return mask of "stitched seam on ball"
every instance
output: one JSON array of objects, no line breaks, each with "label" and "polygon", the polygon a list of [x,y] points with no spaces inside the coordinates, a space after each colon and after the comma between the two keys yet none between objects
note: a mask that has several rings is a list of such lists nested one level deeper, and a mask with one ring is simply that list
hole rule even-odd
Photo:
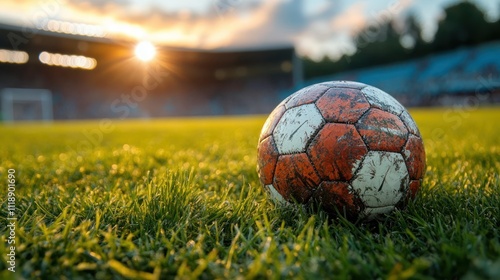
[{"label": "stitched seam on ball", "polygon": [[[303,151],[301,151],[306,153],[306,155],[310,144],[324,126],[326,122],[326,121],[322,115],[321,112],[314,102],[313,104],[315,109],[321,118],[321,123],[315,131],[310,135],[308,140],[307,141]],[[319,97],[318,98],[319,100]]]},{"label": "stitched seam on ball", "polygon": [[[363,93],[362,89],[363,89],[370,86],[367,86],[359,90],[363,95],[366,99],[369,104],[370,104],[370,108],[373,108],[381,110],[385,112],[390,113],[398,117],[399,119],[399,117],[406,109],[401,105],[403,107],[403,111],[401,113],[397,114],[396,113],[389,109],[382,108],[382,106],[376,106],[370,102],[370,100],[367,95]],[[387,93],[388,95],[392,97],[391,95]],[[385,91],[380,90],[383,92]],[[395,99],[394,96],[393,98]],[[404,122],[403,123],[404,125]]]},{"label": "stitched seam on ball", "polygon": [[[272,134],[269,135],[262,139],[259,143],[260,144],[266,140],[268,138],[272,136]],[[273,142],[274,144],[274,140],[273,138]]]},{"label": "stitched seam on ball", "polygon": [[353,171],[353,175],[350,180],[348,180],[349,185],[352,187],[352,183],[354,180],[359,170],[363,167],[364,163],[364,160],[366,156],[371,150],[368,150],[368,146],[367,148],[368,152],[363,155],[357,168]]},{"label": "stitched seam on ball", "polygon": [[[277,148],[277,145],[276,145],[274,137],[271,136],[273,136],[272,134],[268,137],[272,137],[272,142],[273,146],[276,150],[277,153],[278,151],[278,157],[276,159],[276,163],[275,161],[274,167],[272,171],[272,175],[271,179],[272,177],[271,183],[274,183],[275,171],[276,170],[280,155],[279,156],[279,152]],[[272,187],[276,188],[275,186]]]},{"label": "stitched seam on ball", "polygon": [[[407,109],[403,110],[399,115],[396,115],[398,118],[404,125],[408,131],[409,135],[411,134],[412,135],[419,136],[419,137],[421,136],[413,133],[412,133],[410,128],[401,117],[405,111]],[[418,128],[415,122],[414,121],[415,125],[415,126],[417,130],[417,133],[418,131],[419,133]]]},{"label": "stitched seam on ball", "polygon": [[355,128],[355,130],[358,135],[362,140],[364,144],[366,149],[366,153],[363,154],[361,159],[360,160],[360,164],[359,162],[357,169],[352,172],[352,176],[350,180],[348,180],[349,184],[351,184],[354,179],[355,176],[360,169],[364,162],[364,160],[366,156],[370,150],[368,146],[364,141],[362,136],[358,130],[356,126],[354,126]]},{"label": "stitched seam on ball", "polygon": [[315,198],[317,192],[323,187],[320,186],[324,183],[333,183],[337,182],[341,183],[345,183],[349,185],[348,181],[340,180],[322,180],[318,185],[316,189],[314,189],[312,194],[309,200],[314,199],[314,196]]},{"label": "stitched seam on ball", "polygon": [[312,134],[311,135],[306,143],[304,151],[307,154],[309,147],[314,139],[324,127],[326,123],[325,119],[323,118],[322,117],[322,122],[321,124],[316,131]]},{"label": "stitched seam on ball", "polygon": [[[366,115],[373,109],[370,104],[370,108],[360,116],[356,122],[356,123],[353,124],[356,130],[356,131],[360,136],[367,149],[369,149],[369,147],[366,139],[365,138],[359,131],[358,125],[361,119]],[[377,109],[376,107],[375,109]]]},{"label": "stitched seam on ball", "polygon": [[358,88],[354,87],[345,85],[346,86],[337,86],[333,87],[323,84],[319,84],[325,86],[331,89],[341,88],[345,88],[357,90],[361,90],[360,91],[368,86],[369,85],[362,86],[364,87]]},{"label": "stitched seam on ball", "polygon": [[367,96],[362,90],[370,86],[368,86],[368,85],[364,87],[361,89],[359,89],[359,92],[364,96],[366,100],[370,105],[371,108],[372,106],[372,105],[369,101],[368,97]]},{"label": "stitched seam on ball", "polygon": [[280,193],[277,188],[276,182],[275,178],[276,179],[274,175],[275,175],[276,167],[277,169],[278,163],[279,161],[282,156],[283,155],[278,155],[277,160],[275,166],[273,170],[272,182],[271,185],[273,185],[274,189],[286,200],[288,200],[284,198],[283,194]]},{"label": "stitched seam on ball", "polygon": [[358,119],[354,124],[356,124],[366,115],[373,109],[379,109],[375,107],[373,107],[369,102],[370,106]]},{"label": "stitched seam on ball", "polygon": [[410,134],[409,130],[406,136],[405,142],[402,147],[399,153],[402,154],[403,158],[405,158],[405,156],[404,152],[405,148],[409,141],[411,133]]},{"label": "stitched seam on ball", "polygon": [[275,182],[274,181],[275,172],[280,155],[275,142],[274,137],[271,136],[273,136],[272,134],[270,135],[269,136],[264,139],[266,139],[270,137],[272,137],[271,142],[272,140],[273,147],[276,148],[276,152],[278,152],[278,157],[276,158],[276,162],[272,171],[272,177],[271,175],[272,180],[271,184]]},{"label": "stitched seam on ball", "polygon": [[[269,135],[266,138],[268,137],[273,135],[274,133],[274,131],[277,125],[280,121],[281,119],[284,115],[287,110],[285,106],[286,105],[280,105],[285,109],[281,115],[276,122],[276,123],[272,128]],[[258,143],[261,143],[265,138],[263,139]]]},{"label": "stitched seam on ball", "polygon": [[[319,98],[320,98],[330,89],[331,89],[330,87],[323,85],[319,84],[316,86],[320,86],[325,87],[325,90],[313,101],[309,103],[306,103],[298,104],[294,106],[288,107],[286,103],[290,102],[289,101],[289,100],[284,104],[285,110],[285,112],[289,110],[290,109],[301,106],[309,104],[315,104]],[[321,115],[321,112],[320,113]]]},{"label": "stitched seam on ball", "polygon": [[314,171],[318,177],[320,179],[318,184],[317,185],[313,190],[313,194],[310,196],[312,197],[319,187],[319,186],[323,181],[321,177],[319,172],[314,163],[307,152],[307,148],[305,153],[312,166]]},{"label": "stitched seam on ball", "polygon": [[[409,162],[408,164],[406,156],[404,152],[407,143],[404,145],[401,152],[400,153],[402,156],[404,160],[406,168],[407,168],[408,176],[410,183],[413,180],[419,180],[417,179],[412,179],[410,175]],[[407,141],[408,142],[410,137],[411,136],[408,136]],[[422,173],[423,175],[424,173],[424,169]],[[422,175],[420,179],[424,176]],[[419,136],[414,135],[417,137]]]}]

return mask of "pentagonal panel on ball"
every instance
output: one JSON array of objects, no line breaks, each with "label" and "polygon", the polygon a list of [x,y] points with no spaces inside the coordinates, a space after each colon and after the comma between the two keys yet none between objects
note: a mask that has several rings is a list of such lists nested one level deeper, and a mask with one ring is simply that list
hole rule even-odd
[{"label": "pentagonal panel on ball", "polygon": [[356,126],[363,139],[370,150],[379,150],[383,151],[400,152],[406,141],[408,132],[405,126],[399,118],[393,114],[377,109],[371,109],[357,122]]},{"label": "pentagonal panel on ball", "polygon": [[301,203],[307,202],[316,188],[319,184],[320,180],[306,154],[304,153],[298,153],[300,154],[284,155],[279,157],[276,167],[273,185],[280,194],[287,200],[291,200],[293,199]]},{"label": "pentagonal panel on ball", "polygon": [[368,150],[356,129],[353,125],[342,124],[327,123],[321,129],[308,147],[308,153],[321,178],[328,181],[339,180],[343,180],[347,181],[351,179],[355,170],[358,168],[359,164]]},{"label": "pentagonal panel on ball", "polygon": [[409,184],[409,177],[405,162],[401,154],[397,153],[378,151],[369,151],[360,165],[361,166],[354,176],[351,185],[356,192],[367,207],[374,208],[392,207],[397,204],[406,192]]},{"label": "pentagonal panel on ball", "polygon": [[355,123],[361,116],[364,113],[370,108],[370,105],[364,96],[357,89],[345,88],[331,88],[324,95],[320,97],[316,103],[317,106],[323,116],[327,121],[347,123]]},{"label": "pentagonal panel on ball", "polygon": [[284,113],[274,130],[273,135],[277,147],[280,154],[287,154],[304,152],[307,144],[312,135],[321,127],[324,122],[323,118],[314,104],[308,104],[289,109]]},{"label": "pentagonal panel on ball", "polygon": [[360,91],[367,97],[369,103],[374,107],[387,111],[391,112],[397,115],[401,114],[405,109],[397,100],[387,93],[377,88],[371,86],[367,86]]}]

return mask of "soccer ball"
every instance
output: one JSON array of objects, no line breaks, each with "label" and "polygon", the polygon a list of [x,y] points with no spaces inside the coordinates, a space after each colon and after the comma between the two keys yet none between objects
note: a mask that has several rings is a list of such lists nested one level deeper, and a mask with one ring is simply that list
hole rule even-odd
[{"label": "soccer ball", "polygon": [[356,82],[336,81],[316,84],[302,89],[291,95],[279,104],[272,112],[263,126],[258,143],[258,174],[261,182],[275,200],[279,202],[318,203],[329,213],[342,215],[350,219],[374,219],[392,211],[396,208],[403,209],[409,200],[414,198],[420,188],[425,169],[425,153],[422,138],[414,121],[406,109],[390,95],[377,88]]}]

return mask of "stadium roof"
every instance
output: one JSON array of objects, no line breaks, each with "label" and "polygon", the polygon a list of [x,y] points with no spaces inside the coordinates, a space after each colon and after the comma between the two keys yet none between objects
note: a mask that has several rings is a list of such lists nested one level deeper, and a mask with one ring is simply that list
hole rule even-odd
[{"label": "stadium roof", "polygon": [[[66,26],[62,29],[61,24],[70,24],[65,22],[58,22],[41,29],[34,29],[2,24],[0,26],[0,49],[5,51],[14,50],[22,51],[22,63],[36,63],[41,62],[46,64],[53,61],[52,57],[65,58],[72,59],[76,58],[89,60],[89,67],[83,69],[97,69],[126,61],[134,57],[134,48],[138,42],[115,40],[101,36],[87,36],[81,35],[86,33],[85,28],[95,28],[95,26]],[[267,48],[236,49],[232,48],[208,50],[162,46],[157,46],[157,61],[163,61],[180,71],[184,72],[184,76],[192,78],[201,78],[205,79],[211,77],[219,80],[223,77],[230,77],[232,72],[244,73],[248,76],[288,72],[294,62],[295,48],[290,45],[274,45]],[[52,31],[60,29],[66,33]],[[55,62],[49,65],[61,66]],[[70,68],[78,68],[73,63]],[[40,59],[25,59],[25,57],[34,58]],[[13,56],[18,54],[8,54]]]},{"label": "stadium roof", "polygon": [[[82,33],[74,32],[58,32],[52,31],[47,28],[41,28],[25,27],[6,24],[0,22],[0,31],[14,31],[24,35],[28,40],[35,35],[39,35],[60,38],[86,41],[107,44],[133,44],[137,41],[120,39],[111,37],[103,31],[100,31],[99,36],[87,36]],[[179,51],[197,52],[216,53],[229,53],[252,52],[270,51],[288,49],[294,49],[293,44],[283,43],[284,44],[263,45],[247,47],[243,46],[237,46],[225,47],[210,49],[179,47],[170,46],[161,44],[156,47],[164,50]],[[77,30],[76,26],[86,26],[98,28],[97,26],[86,25],[84,24],[64,22],[59,22],[59,26],[64,23],[73,25],[72,29]]]}]

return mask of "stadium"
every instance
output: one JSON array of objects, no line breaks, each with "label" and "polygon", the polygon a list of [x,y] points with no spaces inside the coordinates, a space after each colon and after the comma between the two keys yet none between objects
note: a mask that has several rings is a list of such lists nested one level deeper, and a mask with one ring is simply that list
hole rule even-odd
[{"label": "stadium", "polygon": [[496,279],[500,279],[500,125],[500,18],[496,1],[368,1],[234,1],[230,0],[163,2],[158,0],[100,1],[5,1],[0,6],[0,177],[3,183],[0,193],[0,279]]},{"label": "stadium", "polygon": [[[173,116],[255,114],[268,112],[279,100],[281,92],[300,82],[301,72],[300,62],[291,46],[259,50],[209,52],[205,51],[163,47],[159,48],[157,61],[148,65],[135,58],[134,51],[135,44],[128,42],[118,42],[104,38],[96,38],[74,34],[63,34],[42,30],[25,31],[6,25],[0,27],[1,39],[0,46],[7,55],[21,54],[21,60],[1,64],[3,74],[0,88],[4,88],[41,89],[49,91],[51,101],[47,101],[53,109],[53,119],[77,119],[122,117],[143,118]],[[27,120],[41,117],[41,100],[30,105],[21,100],[24,105],[9,104],[4,106],[17,108],[24,106],[26,112],[15,111],[2,114],[5,120],[16,119]],[[10,38],[23,38],[23,33],[35,34],[24,44],[20,43],[18,50],[12,50]],[[72,65],[66,61],[50,61],[57,59],[68,60],[72,57],[90,60],[89,65]],[[126,99],[131,99],[133,94],[139,96],[133,104],[127,104]],[[138,93],[130,92],[134,87]]]},{"label": "stadium", "polygon": [[[488,97],[480,102],[484,103],[499,103],[500,60],[496,54],[500,44],[495,42],[475,47],[468,47],[403,63],[346,72],[310,80],[304,82],[302,76],[303,69],[293,47],[276,47],[269,49],[237,51],[209,51],[162,47],[158,49],[158,59],[150,65],[145,64],[134,57],[134,46],[132,42],[117,42],[109,39],[84,36],[77,34],[62,34],[45,30],[22,30],[14,26],[2,25],[0,29],[2,41],[0,45],[5,57],[1,67],[3,74],[0,86],[10,96],[7,89],[42,90],[48,97],[12,101],[4,95],[2,111],[3,120],[68,119],[112,118],[148,118],[173,116],[259,114],[269,112],[277,103],[295,90],[306,85],[328,80],[349,80],[362,82],[386,89],[405,105],[414,106],[450,105],[466,102],[467,98],[477,93],[488,93]],[[81,66],[62,63],[49,63],[57,55],[68,60],[73,57],[82,59]],[[25,32],[35,35],[15,50],[10,47],[12,38],[22,38]],[[153,79],[149,88],[144,88],[145,79]],[[135,102],[126,102],[133,94],[139,97]],[[20,58],[9,62],[9,56]],[[44,115],[42,111],[51,111]],[[85,59],[90,61],[87,66]],[[130,91],[135,88],[137,93]]]},{"label": "stadium", "polygon": [[500,102],[499,96],[500,80],[499,72],[500,68],[500,60],[496,54],[500,46],[500,42],[494,42],[475,47],[467,47],[406,62],[338,74],[327,78],[334,80],[353,80],[362,82],[386,89],[407,106],[442,106],[463,105],[472,97],[478,94],[484,97],[479,100],[481,104],[495,104]]}]

